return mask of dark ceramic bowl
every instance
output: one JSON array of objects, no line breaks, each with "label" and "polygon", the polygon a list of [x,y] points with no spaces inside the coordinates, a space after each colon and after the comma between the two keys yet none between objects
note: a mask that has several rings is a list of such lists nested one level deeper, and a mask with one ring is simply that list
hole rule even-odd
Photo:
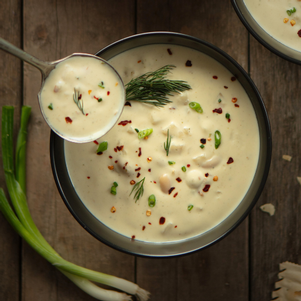
[{"label": "dark ceramic bowl", "polygon": [[110,45],[96,54],[107,60],[115,56],[124,51],[140,46],[151,44],[171,44],[184,46],[192,48],[206,54],[222,64],[234,75],[244,88],[252,102],[258,122],[260,138],[260,147],[259,160],[255,175],[250,187],[245,196],[235,210],[224,220],[214,228],[204,233],[194,237],[174,242],[164,242],[156,243],[133,240],[118,233],[109,228],[100,221],[87,209],[78,196],[69,177],[66,165],[64,151],[64,140],[58,136],[53,132],[51,133],[50,150],[53,173],[57,186],[63,200],[70,211],[79,223],[90,233],[97,239],[118,250],[126,252],[135,255],[155,257],[165,257],[186,254],[201,249],[214,243],[222,238],[240,224],[250,211],[258,199],[262,191],[268,175],[271,157],[271,133],[267,113],[260,95],[254,84],[248,75],[241,66],[228,55],[216,47],[208,43],[196,38],[178,33],[164,32],[152,32],[132,36],[125,38]]},{"label": "dark ceramic bowl", "polygon": [[280,42],[267,33],[255,20],[250,13],[245,5],[243,0],[231,0],[233,6],[238,16],[246,28],[261,44],[274,53],[279,56],[287,60],[297,64],[301,64],[301,52],[291,48]]}]

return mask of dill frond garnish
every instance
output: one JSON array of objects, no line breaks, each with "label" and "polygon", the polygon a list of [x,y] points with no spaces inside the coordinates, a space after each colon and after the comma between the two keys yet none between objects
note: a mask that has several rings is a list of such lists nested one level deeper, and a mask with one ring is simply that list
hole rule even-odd
[{"label": "dill frond garnish", "polygon": [[134,185],[130,194],[131,195],[135,190],[134,198],[136,203],[138,201],[141,196],[142,198],[142,196],[144,192],[144,186],[145,176],[143,179],[138,182]]},{"label": "dill frond garnish", "polygon": [[186,81],[178,80],[170,80],[166,78],[167,73],[177,66],[171,65],[166,65],[153,72],[148,72],[138,77],[133,79],[125,85],[126,89],[126,101],[137,101],[150,104],[161,107],[171,102],[167,97],[174,95],[171,93],[179,93],[192,88]]},{"label": "dill frond garnish", "polygon": [[164,148],[166,152],[166,156],[168,156],[171,142],[171,138],[172,138],[169,134],[169,128],[167,131],[167,137],[166,144],[164,141]]},{"label": "dill frond garnish", "polygon": [[80,90],[76,90],[74,87],[74,90],[73,99],[76,104],[81,112],[85,115],[83,108],[83,98],[82,100],[81,95],[79,91]]}]

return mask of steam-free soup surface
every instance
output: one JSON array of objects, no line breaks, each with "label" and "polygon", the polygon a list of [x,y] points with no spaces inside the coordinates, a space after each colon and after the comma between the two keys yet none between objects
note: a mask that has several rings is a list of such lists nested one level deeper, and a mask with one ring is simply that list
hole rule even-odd
[{"label": "steam-free soup surface", "polygon": [[[110,62],[119,72],[125,83],[145,73],[169,64],[177,66],[169,75],[170,79],[185,80],[190,84],[192,89],[170,97],[171,103],[161,108],[133,101],[126,105],[120,119],[108,134],[93,143],[79,145],[65,142],[65,151],[68,170],[74,186],[79,196],[87,208],[102,222],[114,230],[130,238],[146,241],[174,241],[194,236],[209,230],[226,218],[238,205],[246,193],[252,180],[257,166],[259,150],[259,140],[257,120],[249,98],[236,78],[220,64],[211,58],[195,50],[175,45],[152,45],[137,48],[127,51],[113,58]],[[144,179],[144,195],[135,201],[134,192],[130,195],[134,185]],[[139,139],[137,130],[154,129],[147,139]],[[198,102],[203,110],[203,114],[190,108],[189,102]],[[108,149],[97,155],[98,144],[108,141]],[[215,148],[215,132],[220,132],[221,144]],[[168,156],[166,150],[168,131],[172,138]],[[148,200],[151,195],[155,196],[156,202],[153,207]],[[118,185],[115,194],[110,193],[115,181]]]},{"label": "steam-free soup surface", "polygon": [[297,0],[243,0],[250,13],[256,21],[267,33],[280,42],[296,50],[301,51],[301,2]]}]

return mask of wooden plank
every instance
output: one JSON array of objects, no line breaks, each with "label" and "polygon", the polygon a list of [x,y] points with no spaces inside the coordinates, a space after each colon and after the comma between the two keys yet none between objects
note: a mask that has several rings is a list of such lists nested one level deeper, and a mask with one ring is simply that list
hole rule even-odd
[{"label": "wooden plank", "polygon": [[[301,212],[300,204],[301,190],[296,177],[301,175],[300,164],[300,154],[301,150],[300,139],[301,132],[300,83],[301,70],[299,66],[284,60],[278,57],[262,46],[253,38],[251,38],[251,74],[261,93],[267,108],[271,124],[273,143],[273,151],[271,167],[267,183],[261,198],[251,216],[251,249],[252,271],[251,281],[252,291],[251,300],[269,300],[274,284],[277,279],[278,264],[286,260],[301,264],[300,257],[300,221],[299,217]],[[266,203],[273,203],[276,208],[276,214],[272,217],[260,211],[258,207]],[[289,162],[282,159],[282,155],[290,155],[294,158]]]},{"label": "wooden plank", "polygon": [[[248,218],[232,233],[222,241],[202,251],[182,257],[164,260],[137,258],[137,274],[138,284],[153,292],[151,300],[161,301],[172,300],[198,300],[204,297],[207,301],[214,300],[248,300],[249,289],[248,284]],[[248,41],[247,32],[240,22],[233,10],[229,1],[221,1],[215,0],[182,2],[178,0],[167,2],[141,0],[137,2],[137,32],[160,30],[166,30],[184,33],[203,39],[221,48],[233,57],[246,69],[248,65]]]},{"label": "wooden plank", "polygon": [[[20,283],[19,279],[20,267],[20,245],[21,241],[19,237],[13,230],[1,214],[0,215],[0,272],[1,276],[0,287],[0,300],[15,301],[19,300]],[[1,51],[0,60],[0,105],[11,105],[15,106],[15,127],[14,131],[16,136],[18,130],[20,107],[22,99],[22,88],[21,83],[22,77],[21,70],[22,64],[20,60],[5,52]],[[22,27],[20,11],[21,7],[21,1],[17,0],[12,0],[8,1],[1,1],[0,6],[0,36],[16,46],[21,47],[21,31]],[[4,172],[2,168],[0,170],[0,187],[5,188]],[[1,162],[2,167],[2,151],[0,152]],[[7,190],[5,189],[6,194],[8,198]]]},{"label": "wooden plank", "polygon": [[[42,233],[55,249],[65,258],[80,265],[128,279],[134,281],[134,257],[115,251],[99,242],[89,235],[73,218],[62,202],[52,178],[49,155],[49,137],[50,131],[40,113],[36,96],[40,86],[40,73],[27,64],[24,69],[24,80],[25,102],[33,107],[32,119],[29,134],[28,174],[30,175],[28,182],[28,195],[29,205],[37,225]],[[41,2],[37,0],[29,0],[24,2],[24,49],[42,60],[55,60],[75,52],[83,52],[94,53],[111,42],[133,33],[134,27],[134,4],[127,1],[119,1],[118,5],[112,1],[79,1],[64,0],[55,2],[50,0]],[[24,251],[23,296],[23,300],[39,300],[42,295],[44,300],[95,300],[82,292],[30,249],[25,246]]]}]

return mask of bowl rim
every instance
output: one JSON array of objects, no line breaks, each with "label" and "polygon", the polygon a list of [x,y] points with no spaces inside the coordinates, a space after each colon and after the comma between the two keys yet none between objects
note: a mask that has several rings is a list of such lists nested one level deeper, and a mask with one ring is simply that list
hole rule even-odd
[{"label": "bowl rim", "polygon": [[[286,54],[274,47],[263,38],[261,36],[250,24],[247,19],[244,15],[242,11],[241,12],[240,3],[248,11],[248,10],[243,0],[231,0],[232,5],[237,15],[245,27],[259,43],[276,55],[286,60],[296,64],[301,65],[301,52],[298,51],[280,42],[267,33],[254,19],[254,21],[260,28],[260,32],[269,36],[277,44],[282,45],[282,47],[287,49],[300,55],[300,59],[297,59],[290,56]],[[247,13],[250,18],[253,18],[251,14],[248,12]]]},{"label": "bowl rim", "polygon": [[[127,247],[123,247],[103,237],[85,224],[69,202],[64,190],[60,177],[60,170],[61,166],[57,165],[56,148],[58,144],[61,144],[63,139],[52,131],[50,137],[50,153],[51,165],[53,174],[57,188],[67,208],[80,225],[98,240],[115,249],[133,255],[143,257],[161,258],[178,256],[192,253],[205,248],[219,241],[234,230],[246,217],[254,206],[261,194],[267,179],[271,162],[272,150],[272,143],[271,130],[267,112],[260,94],[257,88],[252,80],[245,70],[229,55],[225,52],[212,44],[195,37],[175,32],[163,31],[157,31],[153,32],[149,32],[132,35],[119,40],[105,47],[95,54],[99,56],[117,46],[126,42],[144,37],[179,37],[182,39],[187,39],[198,44],[200,44],[217,53],[227,61],[243,75],[243,79],[250,88],[256,97],[259,109],[262,114],[264,123],[263,127],[265,138],[265,144],[266,151],[264,159],[264,166],[258,188],[252,200],[244,211],[236,221],[220,235],[211,241],[193,249],[170,252],[171,253],[160,252],[153,254],[139,251],[139,244],[149,245],[161,245],[169,247],[173,248],[178,243],[183,243],[184,240],[159,243],[147,242],[137,240],[133,241],[138,244],[138,249],[130,249]],[[203,234],[187,239],[187,242],[197,239],[197,238]],[[220,223],[222,223],[230,217],[228,216]],[[253,178],[251,185],[253,185],[254,180]],[[123,235],[118,233],[119,237]],[[169,44],[177,44],[171,42]],[[226,68],[233,74],[228,68],[224,66]],[[257,173],[258,165],[255,173]],[[130,241],[132,239],[126,238]]]}]

